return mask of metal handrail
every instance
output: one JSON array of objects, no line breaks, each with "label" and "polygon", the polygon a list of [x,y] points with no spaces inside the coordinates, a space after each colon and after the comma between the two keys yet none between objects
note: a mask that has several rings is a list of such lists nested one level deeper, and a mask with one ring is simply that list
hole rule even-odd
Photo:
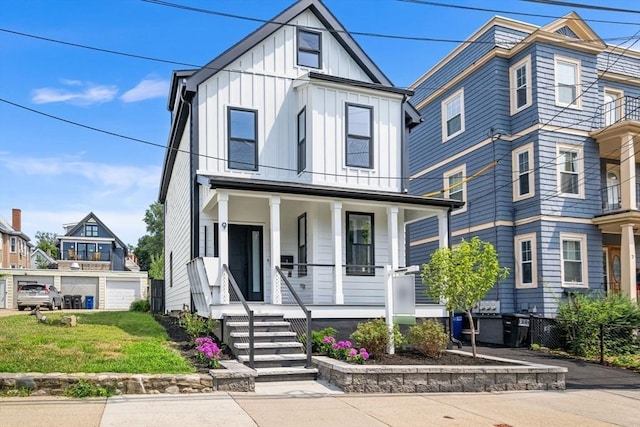
[{"label": "metal handrail", "polygon": [[229,281],[239,299],[248,315],[249,319],[249,327],[248,331],[249,337],[249,367],[253,369],[255,364],[254,361],[254,314],[253,310],[251,310],[231,272],[226,264],[223,264],[222,267],[224,272],[228,275]]},{"label": "metal handrail", "polygon": [[279,266],[274,267],[278,273],[291,293],[297,303],[303,311],[305,313],[307,322],[306,327],[306,357],[307,355],[306,367],[311,367],[312,363],[311,361],[312,353],[312,343],[311,320],[311,311],[307,309],[303,302],[296,292],[284,273]]}]

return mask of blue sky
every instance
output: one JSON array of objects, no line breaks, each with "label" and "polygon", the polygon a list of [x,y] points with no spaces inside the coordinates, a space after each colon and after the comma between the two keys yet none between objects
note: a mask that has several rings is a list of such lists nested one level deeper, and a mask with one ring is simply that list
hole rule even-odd
[{"label": "blue sky", "polygon": [[[0,215],[10,221],[12,208],[22,208],[22,230],[34,240],[37,231],[63,234],[62,224],[78,221],[93,210],[125,243],[134,245],[145,232],[144,212],[157,198],[164,152],[164,148],[94,131],[81,126],[91,127],[164,146],[167,141],[170,115],[166,108],[169,82],[172,70],[190,68],[207,63],[261,24],[256,22],[175,8],[138,0],[3,0],[0,16],[0,99],[75,123],[62,122],[0,101]],[[538,25],[548,24],[552,18],[468,10],[393,0],[324,0],[327,6],[349,31],[415,37],[463,40],[496,14]],[[396,85],[406,87],[455,47],[456,43],[406,40],[356,35],[356,40]],[[538,4],[525,1],[470,0],[464,1],[438,0],[442,3],[559,17],[574,9],[585,19],[638,23],[634,25],[587,22],[597,33],[611,44],[632,44],[627,40],[640,29],[640,14],[612,12]],[[290,5],[293,0],[170,0],[175,4],[261,19],[270,19]],[[635,1],[573,0],[577,3],[622,8],[637,8]],[[180,63],[176,64],[86,49],[68,44],[74,44]],[[15,32],[68,43],[64,44],[15,34]]]}]

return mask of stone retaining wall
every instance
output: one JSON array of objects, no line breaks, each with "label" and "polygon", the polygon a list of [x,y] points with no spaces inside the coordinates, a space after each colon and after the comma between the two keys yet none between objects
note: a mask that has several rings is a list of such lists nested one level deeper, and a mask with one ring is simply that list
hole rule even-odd
[{"label": "stone retaining wall", "polygon": [[338,387],[347,393],[413,393],[436,392],[468,392],[518,390],[565,390],[566,368],[557,367],[482,356],[477,357],[513,363],[515,366],[493,365],[456,366],[420,365],[388,366],[382,365],[356,365],[322,356],[313,357],[314,366],[319,370],[319,378],[324,380]]},{"label": "stone retaining wall", "polygon": [[224,368],[211,370],[209,374],[186,374],[182,375],[150,374],[126,374],[112,373],[90,374],[80,373],[72,374],[50,373],[0,373],[0,393],[9,394],[14,390],[30,390],[30,396],[55,395],[63,395],[67,389],[83,380],[101,387],[114,387],[117,394],[169,394],[192,393],[209,393],[215,391],[241,391],[250,392],[255,391],[255,371],[235,361],[220,361]]}]

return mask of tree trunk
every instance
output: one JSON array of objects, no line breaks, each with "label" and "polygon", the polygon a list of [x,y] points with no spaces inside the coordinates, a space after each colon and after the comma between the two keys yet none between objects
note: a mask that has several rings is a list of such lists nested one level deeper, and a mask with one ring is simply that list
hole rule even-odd
[{"label": "tree trunk", "polygon": [[476,358],[476,347],[475,326],[474,324],[472,315],[471,310],[466,310],[465,313],[469,322],[471,334],[471,341],[473,357]]}]

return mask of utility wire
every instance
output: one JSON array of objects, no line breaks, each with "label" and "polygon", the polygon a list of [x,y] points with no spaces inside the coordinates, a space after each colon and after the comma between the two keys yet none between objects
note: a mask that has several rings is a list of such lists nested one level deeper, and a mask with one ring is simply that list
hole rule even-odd
[{"label": "utility wire", "polygon": [[555,0],[520,0],[526,2],[536,3],[557,6],[569,7],[573,8],[586,9],[597,10],[601,11],[614,12],[627,13],[640,14],[640,10],[626,9],[604,6],[581,3],[568,2]]}]

